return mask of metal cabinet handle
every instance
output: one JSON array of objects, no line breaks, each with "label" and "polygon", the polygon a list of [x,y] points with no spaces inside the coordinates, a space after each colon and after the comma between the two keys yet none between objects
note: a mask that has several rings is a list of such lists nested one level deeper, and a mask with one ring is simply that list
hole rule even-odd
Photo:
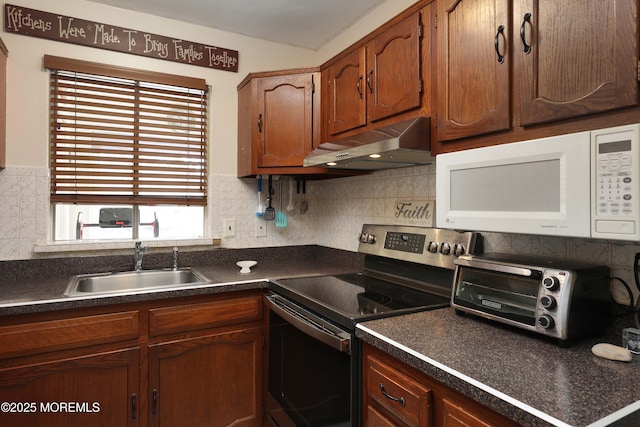
[{"label": "metal cabinet handle", "polygon": [[137,397],[135,393],[131,395],[131,420],[136,420],[136,416],[137,408],[136,401]]},{"label": "metal cabinet handle", "polygon": [[502,25],[500,25],[497,30],[494,43],[495,49],[497,55],[497,59],[498,63],[502,64],[504,61],[505,56],[500,53],[499,43],[500,35],[504,35],[504,31],[505,27]]},{"label": "metal cabinet handle", "polygon": [[157,415],[158,394],[158,393],[157,389],[153,389],[152,394],[152,415],[155,416]]},{"label": "metal cabinet handle", "polygon": [[528,23],[531,25],[531,17],[532,17],[531,13],[526,13],[523,18],[523,20],[522,24],[520,28],[520,37],[522,41],[524,48],[524,54],[528,54],[532,51],[531,45],[527,44],[526,40],[525,29],[525,24]]},{"label": "metal cabinet handle", "polygon": [[357,83],[357,90],[361,99],[363,99],[363,94],[361,86],[361,84],[363,80],[363,75],[360,75],[358,80]]},{"label": "metal cabinet handle", "polygon": [[262,133],[262,123],[263,117],[261,112],[258,116],[257,122],[258,130],[259,133]]},{"label": "metal cabinet handle", "polygon": [[381,392],[383,396],[393,401],[398,402],[403,406],[405,406],[405,401],[403,397],[396,397],[392,396],[386,392],[384,385],[380,382],[379,387]]},{"label": "metal cabinet handle", "polygon": [[375,93],[374,92],[374,89],[372,85],[371,78],[374,72],[374,69],[372,68],[367,75],[367,85],[369,89],[371,94]]}]

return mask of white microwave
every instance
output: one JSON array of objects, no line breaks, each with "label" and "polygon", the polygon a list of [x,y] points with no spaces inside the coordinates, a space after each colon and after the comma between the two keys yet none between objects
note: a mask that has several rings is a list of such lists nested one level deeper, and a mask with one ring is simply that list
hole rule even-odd
[{"label": "white microwave", "polygon": [[640,241],[640,124],[623,126],[441,154],[436,157],[436,227],[468,230]]}]

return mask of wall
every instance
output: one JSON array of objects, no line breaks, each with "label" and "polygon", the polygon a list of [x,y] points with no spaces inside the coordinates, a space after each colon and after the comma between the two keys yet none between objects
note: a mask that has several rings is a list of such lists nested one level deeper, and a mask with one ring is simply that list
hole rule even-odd
[{"label": "wall", "polygon": [[[48,74],[42,67],[42,56],[48,54],[76,58],[204,78],[212,88],[211,121],[211,158],[210,197],[211,231],[214,236],[221,235],[223,219],[232,217],[236,223],[236,236],[222,239],[222,246],[233,248],[310,244],[318,244],[341,249],[357,251],[357,235],[363,223],[390,223],[428,225],[423,219],[396,217],[397,201],[410,202],[417,206],[435,197],[434,165],[430,165],[379,172],[357,177],[308,182],[306,194],[293,194],[294,212],[287,212],[288,228],[278,228],[272,223],[261,223],[267,227],[267,237],[255,237],[256,180],[235,178],[237,84],[250,72],[311,66],[320,64],[412,4],[412,0],[388,1],[352,26],[317,52],[285,46],[197,26],[104,6],[82,0],[62,0],[52,3],[35,0],[19,0],[13,4],[117,25],[235,49],[240,52],[240,70],[237,74],[110,52],[4,33],[2,38],[9,49],[8,73],[7,150],[7,169],[0,172],[0,261],[47,256],[64,256],[73,252],[33,253],[33,243],[46,243],[48,234],[47,107]],[[613,275],[623,278],[633,289],[633,259],[640,246],[583,240],[490,233],[485,235],[487,250],[577,259],[610,265]],[[287,181],[284,185],[284,208],[289,202]],[[622,302],[627,297],[616,282],[615,287]],[[299,211],[304,199],[309,204],[306,213]],[[121,245],[129,251],[130,241]],[[279,197],[274,206],[279,209]]]},{"label": "wall", "polygon": [[[0,172],[0,260],[24,259],[42,256],[59,256],[69,249],[61,246],[49,248],[46,254],[32,252],[34,243],[45,245],[49,237],[48,170],[48,120],[48,73],[42,67],[43,54],[54,55],[202,78],[211,86],[210,135],[211,204],[209,229],[213,236],[219,235],[222,228],[220,213],[227,214],[231,203],[224,199],[228,196],[237,200],[236,193],[226,194],[225,189],[239,187],[244,188],[246,184],[236,179],[237,85],[249,72],[316,66],[357,40],[412,4],[415,0],[400,0],[388,1],[372,11],[317,52],[263,41],[239,35],[163,18],[127,11],[82,0],[60,0],[54,3],[37,0],[18,0],[12,3],[16,5],[168,36],[181,37],[187,40],[215,45],[240,51],[239,72],[234,73],[203,68],[51,41],[3,32],[1,37],[9,49],[7,98],[7,169]],[[293,233],[276,241],[281,244],[314,243],[316,232],[299,234]]]}]

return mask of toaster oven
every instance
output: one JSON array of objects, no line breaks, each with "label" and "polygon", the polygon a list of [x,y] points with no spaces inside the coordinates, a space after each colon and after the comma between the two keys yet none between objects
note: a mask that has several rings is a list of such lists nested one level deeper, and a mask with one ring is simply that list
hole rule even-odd
[{"label": "toaster oven", "polygon": [[479,255],[462,255],[455,260],[456,267],[451,302],[457,313],[469,313],[564,341],[581,336],[602,331],[610,324],[612,317],[612,305],[609,288],[610,272],[607,266],[582,263],[547,258],[529,257],[498,253]]}]

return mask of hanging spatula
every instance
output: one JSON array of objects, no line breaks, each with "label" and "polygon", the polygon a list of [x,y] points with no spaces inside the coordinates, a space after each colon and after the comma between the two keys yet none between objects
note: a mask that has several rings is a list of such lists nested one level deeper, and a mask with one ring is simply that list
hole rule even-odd
[{"label": "hanging spatula", "polygon": [[275,226],[280,228],[287,227],[287,219],[286,215],[282,210],[282,201],[283,197],[282,188],[282,178],[281,176],[279,180],[280,200],[280,208],[276,215],[275,220]]},{"label": "hanging spatula", "polygon": [[268,206],[265,210],[264,212],[263,219],[269,221],[273,221],[275,218],[275,214],[276,214],[275,210],[272,206],[273,191],[272,182],[272,177],[273,176],[269,175],[268,180]]}]

